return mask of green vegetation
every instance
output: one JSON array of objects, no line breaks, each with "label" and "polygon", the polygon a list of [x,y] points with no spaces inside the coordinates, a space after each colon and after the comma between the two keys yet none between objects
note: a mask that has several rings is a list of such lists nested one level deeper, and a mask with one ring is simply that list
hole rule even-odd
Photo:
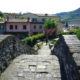
[{"label": "green vegetation", "polygon": [[3,15],[3,14],[0,10],[0,16],[2,19]]},{"label": "green vegetation", "polygon": [[75,33],[78,38],[79,40],[80,38],[80,29],[74,29],[71,31],[74,32],[74,35]]},{"label": "green vegetation", "polygon": [[80,30],[78,30],[76,34],[79,39],[80,39]]},{"label": "green vegetation", "polygon": [[[32,47],[36,44],[38,40],[43,41],[45,39],[45,35],[42,33],[40,34],[34,35],[30,37],[28,37],[22,40],[24,42],[30,46]],[[64,35],[75,34],[80,40],[80,29],[74,29],[71,31],[67,32],[63,32],[59,33],[56,37],[61,36],[59,35]],[[55,45],[56,44],[58,40],[53,40],[51,43]],[[42,43],[40,47],[39,45],[39,50],[41,48],[43,44]],[[53,37],[52,39],[54,39]]]},{"label": "green vegetation", "polygon": [[58,25],[56,21],[52,19],[47,19],[44,24],[45,32],[46,41],[48,37],[48,39],[52,39],[56,36],[57,32],[57,29]]},{"label": "green vegetation", "polygon": [[68,31],[70,32],[62,32],[58,33],[58,35],[56,36],[65,35],[74,34],[74,32],[72,31]]},{"label": "green vegetation", "polygon": [[44,24],[44,28],[50,29],[53,28],[57,28],[58,25],[56,21],[52,19],[50,19],[46,20],[46,22]]},{"label": "green vegetation", "polygon": [[67,21],[65,27],[68,28],[68,23]]},{"label": "green vegetation", "polygon": [[64,35],[75,34],[78,38],[79,40],[80,38],[80,29],[73,29],[72,31],[66,32],[62,32],[57,35],[57,36]]},{"label": "green vegetation", "polygon": [[37,42],[37,40],[42,40],[40,41],[44,40],[44,34],[42,33],[40,34],[38,34],[31,37],[28,37],[22,40],[22,41],[26,43],[30,46],[33,47]]},{"label": "green vegetation", "polygon": [[19,17],[22,19],[23,19],[27,18],[24,16]]},{"label": "green vegetation", "polygon": [[3,14],[0,10],[0,21],[4,21]]},{"label": "green vegetation", "polygon": [[55,45],[56,44],[58,40],[53,40],[51,43]]},{"label": "green vegetation", "polygon": [[39,44],[37,47],[39,48],[37,49],[41,49],[43,45],[43,41],[40,46]]},{"label": "green vegetation", "polygon": [[74,29],[80,29],[80,26],[73,26]]},{"label": "green vegetation", "polygon": [[76,20],[80,20],[80,8],[79,8],[75,10],[70,12],[64,12],[56,14],[57,16],[61,16],[61,20],[64,21]]},{"label": "green vegetation", "polygon": [[0,21],[5,21],[3,20],[5,19],[0,17]]}]

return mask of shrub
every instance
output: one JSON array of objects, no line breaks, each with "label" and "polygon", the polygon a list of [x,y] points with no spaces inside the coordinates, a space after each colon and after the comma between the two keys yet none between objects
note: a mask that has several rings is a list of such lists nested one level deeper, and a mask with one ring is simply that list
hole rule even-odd
[{"label": "shrub", "polygon": [[74,32],[72,31],[68,32],[62,32],[58,33],[58,35],[56,36],[65,35],[74,34]]},{"label": "shrub", "polygon": [[3,20],[5,19],[0,17],[0,21],[5,21]]},{"label": "shrub", "polygon": [[80,29],[77,29],[75,32],[76,36],[77,34],[78,39],[80,39]]},{"label": "shrub", "polygon": [[79,40],[80,38],[80,29],[73,29],[72,31],[66,32],[62,32],[57,35],[57,36],[64,35],[75,34],[78,38]]},{"label": "shrub", "polygon": [[80,32],[79,30],[76,34],[79,39],[80,39]]},{"label": "shrub", "polygon": [[36,44],[37,40],[42,40],[40,41],[44,40],[44,34],[42,33],[40,34],[38,34],[31,37],[28,37],[22,40],[22,41],[26,43],[30,46],[32,47]]},{"label": "shrub", "polygon": [[53,40],[51,43],[55,45],[56,44],[58,40]]}]

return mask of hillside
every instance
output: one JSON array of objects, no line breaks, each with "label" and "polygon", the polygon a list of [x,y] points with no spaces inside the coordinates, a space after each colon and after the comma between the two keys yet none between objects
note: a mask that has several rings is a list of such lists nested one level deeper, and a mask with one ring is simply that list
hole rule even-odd
[{"label": "hillside", "polygon": [[60,16],[61,16],[61,20],[64,21],[68,21],[78,19],[76,20],[80,20],[80,8],[77,9],[73,11],[67,12],[63,12],[55,14],[55,15]]}]

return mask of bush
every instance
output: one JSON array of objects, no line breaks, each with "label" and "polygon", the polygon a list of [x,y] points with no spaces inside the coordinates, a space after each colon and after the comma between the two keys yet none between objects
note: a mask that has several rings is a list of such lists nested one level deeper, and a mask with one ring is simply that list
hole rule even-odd
[{"label": "bush", "polygon": [[80,38],[80,30],[78,30],[76,34],[78,38],[79,40]]},{"label": "bush", "polygon": [[56,44],[58,40],[53,40],[51,43],[55,45]]},{"label": "bush", "polygon": [[26,43],[30,46],[33,47],[37,42],[37,40],[42,40],[40,41],[44,40],[44,34],[42,33],[40,34],[38,34],[31,37],[28,37],[22,40],[22,41]]},{"label": "bush", "polygon": [[5,21],[3,20],[5,19],[0,17],[0,21]]},{"label": "bush", "polygon": [[65,35],[74,34],[74,32],[72,31],[68,32],[61,32],[56,36]]},{"label": "bush", "polygon": [[75,34],[78,38],[79,40],[80,38],[80,29],[73,29],[72,31],[66,32],[62,32],[57,35],[58,36],[62,35],[66,35]]}]

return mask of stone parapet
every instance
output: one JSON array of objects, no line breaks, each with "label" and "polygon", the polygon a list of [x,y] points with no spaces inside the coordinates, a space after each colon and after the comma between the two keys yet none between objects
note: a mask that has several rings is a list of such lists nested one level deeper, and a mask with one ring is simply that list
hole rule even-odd
[{"label": "stone parapet", "polygon": [[13,59],[21,54],[37,54],[37,52],[27,45],[22,42],[14,36],[10,35],[0,35],[0,71],[3,72],[10,63],[12,59]]},{"label": "stone parapet", "polygon": [[[60,66],[62,70],[60,71],[62,71],[62,75],[65,74],[66,76],[65,75],[66,79],[67,80],[80,80],[80,76],[79,78],[80,74],[79,75],[80,70],[80,66],[77,65],[80,65],[79,63],[80,61],[79,57],[80,59],[80,40],[77,39],[76,35],[63,35],[62,37],[61,35],[57,43],[54,47],[53,52],[52,50],[52,54],[56,54],[54,55],[58,56],[60,64],[62,65]],[[76,56],[75,54],[76,52]],[[65,80],[64,78],[63,80]]]}]

